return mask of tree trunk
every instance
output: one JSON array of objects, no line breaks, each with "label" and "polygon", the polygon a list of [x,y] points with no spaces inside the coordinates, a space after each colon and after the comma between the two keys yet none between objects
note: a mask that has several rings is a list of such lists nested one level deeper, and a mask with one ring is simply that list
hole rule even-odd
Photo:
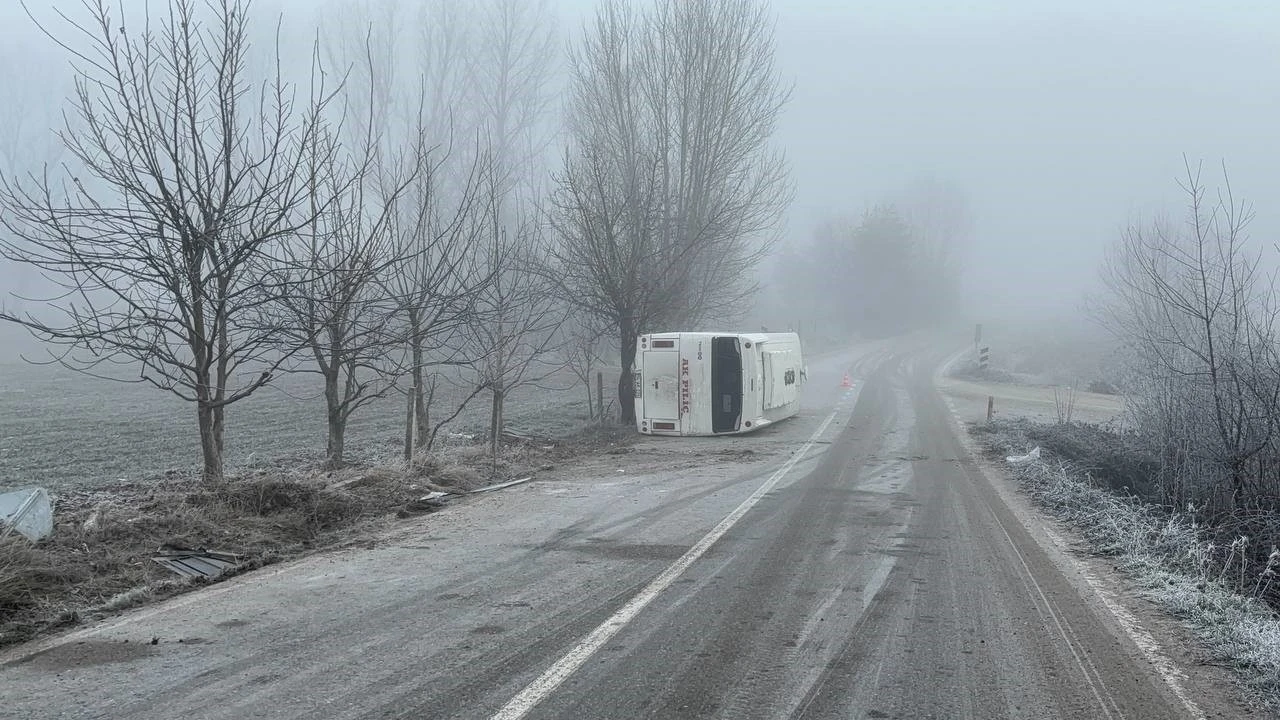
[{"label": "tree trunk", "polygon": [[589,373],[584,383],[587,399],[587,405],[589,413],[589,420],[594,422],[595,418],[594,398],[593,400],[590,379]]},{"label": "tree trunk", "polygon": [[492,469],[496,474],[498,453],[500,448],[503,429],[503,418],[502,414],[504,401],[504,392],[500,386],[494,386],[492,394],[490,434]]},{"label": "tree trunk", "polygon": [[329,423],[327,445],[328,467],[335,469],[341,467],[344,463],[345,433],[345,422],[340,416],[330,416]]},{"label": "tree trunk", "polygon": [[619,415],[620,422],[625,425],[635,425],[635,402],[633,382],[633,376],[634,360],[637,340],[634,325],[630,320],[624,320],[620,325],[620,364],[622,371],[618,381]]},{"label": "tree trunk", "polygon": [[220,480],[223,475],[223,462],[221,432],[221,423],[215,408],[211,407],[210,402],[206,400],[200,400],[197,404],[198,420],[203,458],[202,478],[205,483]]},{"label": "tree trunk", "polygon": [[223,463],[222,461],[225,456],[225,406],[219,405],[213,409],[213,438],[216,449],[218,460],[218,474],[220,478],[223,470]]},{"label": "tree trunk", "polygon": [[328,429],[326,450],[327,460],[327,466],[332,469],[340,467],[343,463],[345,431],[345,420],[343,416],[339,394],[339,379],[336,366],[331,374],[326,373],[325,380],[325,393],[327,409],[327,423]]},{"label": "tree trunk", "polygon": [[492,391],[490,430],[491,454],[496,458],[498,452],[502,429],[501,418],[502,393],[501,389],[495,387]]},{"label": "tree trunk", "polygon": [[427,389],[423,395],[416,399],[420,401],[415,408],[418,426],[418,447],[423,450],[432,450],[439,426],[431,424],[430,408],[434,406],[434,397],[437,386],[437,380],[432,377]]},{"label": "tree trunk", "polygon": [[404,458],[407,465],[411,465],[418,448],[415,443],[415,424],[416,426],[414,388],[410,388],[406,408],[406,421],[404,443]]},{"label": "tree trunk", "polygon": [[423,381],[427,388],[415,397],[415,415],[417,426],[417,436],[416,445],[420,448],[430,449],[432,438],[430,409],[434,400],[434,392],[436,388],[436,382],[433,377],[429,384],[426,380],[427,374],[423,372]]},{"label": "tree trunk", "polygon": [[[410,311],[410,343],[411,347],[413,388],[409,391],[413,394],[414,412],[417,426],[415,447],[420,450],[428,448],[430,444],[430,428],[424,364],[423,335],[420,318],[417,311]],[[414,430],[406,427],[406,436]]]}]

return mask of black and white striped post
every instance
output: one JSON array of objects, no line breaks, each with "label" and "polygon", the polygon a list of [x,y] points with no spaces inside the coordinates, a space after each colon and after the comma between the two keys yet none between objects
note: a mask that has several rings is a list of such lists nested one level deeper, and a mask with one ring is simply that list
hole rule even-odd
[{"label": "black and white striped post", "polygon": [[979,368],[984,371],[989,368],[990,350],[989,346],[984,346],[979,349]]}]

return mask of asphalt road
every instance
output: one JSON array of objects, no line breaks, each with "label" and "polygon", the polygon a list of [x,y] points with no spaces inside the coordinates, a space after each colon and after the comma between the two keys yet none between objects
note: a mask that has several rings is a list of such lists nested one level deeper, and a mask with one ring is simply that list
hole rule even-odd
[{"label": "asphalt road", "polygon": [[[804,416],[740,439],[648,439],[629,455],[609,456],[415,520],[372,547],[332,553],[244,577],[79,632],[0,655],[0,717],[45,718],[712,718],[1179,718],[1192,716],[1127,635],[1117,630],[1025,528],[963,445],[931,378],[944,353],[909,341],[812,359]],[[845,369],[854,376],[854,390],[839,388]]]}]

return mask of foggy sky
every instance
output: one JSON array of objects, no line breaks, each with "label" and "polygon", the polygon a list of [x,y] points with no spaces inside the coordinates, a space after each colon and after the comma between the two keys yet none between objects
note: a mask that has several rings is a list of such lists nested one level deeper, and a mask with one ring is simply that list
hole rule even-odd
[{"label": "foggy sky", "polygon": [[[1280,2],[1130,2],[1122,11],[1105,1],[1007,2],[786,0],[776,2],[780,69],[795,87],[776,140],[792,162],[797,192],[787,225],[787,242],[803,241],[824,218],[855,214],[925,178],[960,187],[970,199],[975,235],[967,263],[966,288],[977,320],[1011,307],[1046,311],[1077,306],[1082,291],[1093,286],[1103,247],[1117,237],[1127,222],[1181,206],[1174,180],[1182,172],[1182,156],[1204,161],[1211,182],[1225,160],[1236,192],[1257,204],[1252,235],[1269,249],[1280,236],[1280,154],[1276,137],[1280,108]],[[61,56],[33,31],[16,1],[0,3],[0,44],[23,48],[24,67],[0,69],[0,98],[14,92],[14,75],[64,72]],[[305,0],[259,0],[259,10],[284,12],[286,33],[308,33],[315,5]],[[555,4],[566,39],[575,37],[594,6],[593,0],[558,0]],[[47,16],[48,2],[30,3]],[[7,49],[0,57],[12,64],[14,52]]]},{"label": "foggy sky", "polygon": [[966,284],[979,310],[1001,305],[1049,306],[1072,302],[1094,279],[1103,246],[1115,238],[1127,222],[1183,203],[1172,180],[1182,172],[1182,155],[1206,161],[1206,175],[1226,161],[1235,190],[1258,205],[1252,234],[1268,246],[1280,238],[1280,156],[1275,127],[1280,115],[1280,3],[1131,1],[1123,12],[1107,2],[880,2],[788,2],[779,13],[781,64],[796,76],[796,91],[782,133],[799,185],[791,222],[796,233],[843,202],[865,203],[923,174],[957,184],[969,194],[975,218],[975,250]]}]

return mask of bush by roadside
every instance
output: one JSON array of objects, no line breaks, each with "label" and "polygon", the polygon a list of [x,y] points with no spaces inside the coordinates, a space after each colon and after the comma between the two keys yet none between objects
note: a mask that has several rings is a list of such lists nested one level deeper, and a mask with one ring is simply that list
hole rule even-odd
[{"label": "bush by roadside", "polygon": [[1130,438],[1110,427],[1081,423],[1040,424],[1030,422],[1002,424],[1007,427],[1016,427],[1031,445],[1038,445],[1058,457],[1069,461],[1076,470],[1085,472],[1096,482],[1121,495],[1134,495],[1146,502],[1154,502],[1158,496],[1152,479],[1159,473],[1159,462]]},{"label": "bush by roadside", "polygon": [[1117,448],[1101,444],[1102,454],[1064,454],[1093,447],[1082,439],[1105,431],[1095,428],[1039,425],[1023,421],[1008,421],[974,426],[971,432],[990,455],[1021,454],[1035,444],[1047,451],[1042,460],[1011,468],[1018,482],[1039,506],[1072,526],[1092,552],[1108,557],[1137,583],[1146,596],[1188,624],[1202,640],[1210,660],[1232,667],[1253,700],[1272,710],[1280,710],[1280,617],[1265,599],[1274,597],[1276,573],[1280,571],[1280,550],[1272,549],[1263,568],[1250,562],[1250,545],[1259,541],[1243,536],[1223,545],[1214,528],[1202,525],[1194,512],[1159,508],[1133,496],[1110,491],[1075,460],[1087,458],[1094,471],[1116,471]]}]

